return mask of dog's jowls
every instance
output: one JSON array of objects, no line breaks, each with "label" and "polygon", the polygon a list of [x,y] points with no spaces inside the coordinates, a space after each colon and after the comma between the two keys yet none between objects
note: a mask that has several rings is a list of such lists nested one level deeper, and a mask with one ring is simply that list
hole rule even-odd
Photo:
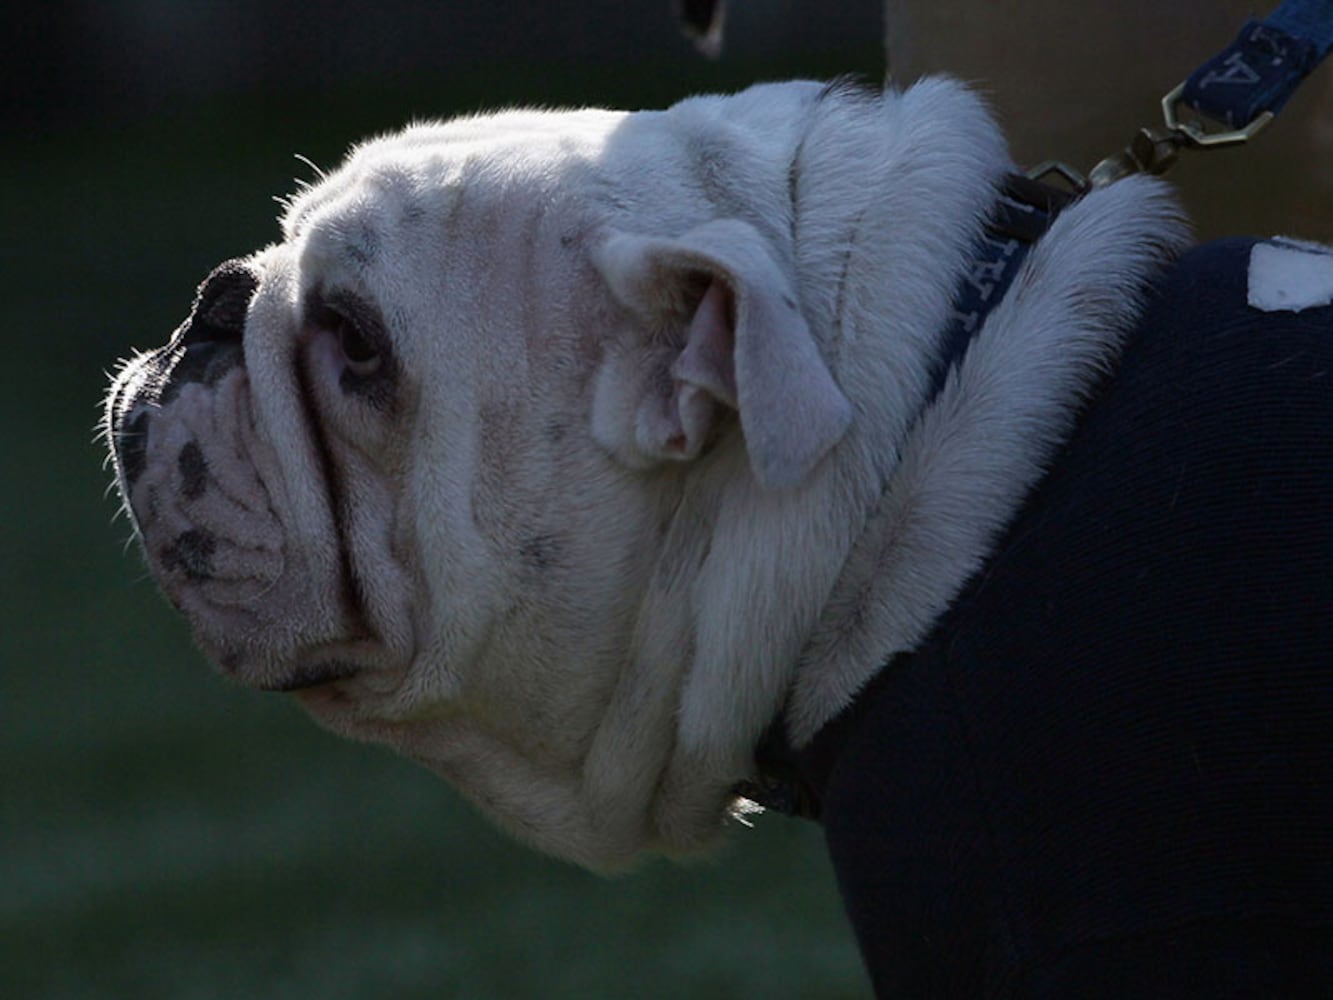
[{"label": "dog's jowls", "polygon": [[955,83],[937,80],[882,95],[799,82],[685,101],[662,113],[515,112],[418,127],[359,147],[341,168],[290,202],[280,242],[216,271],[173,341],[126,364],[107,402],[120,486],[156,578],[222,672],[254,688],[290,690],[321,723],[351,737],[385,742],[444,775],[510,831],[543,849],[598,869],[620,866],[644,851],[690,852],[718,836],[763,728],[782,710],[797,743],[810,737],[891,654],[917,643],[975,568],[1069,429],[1077,403],[1113,360],[1153,275],[1185,242],[1184,226],[1162,185],[1132,178],[1081,200],[1057,219],[940,393],[927,403],[928,373],[1008,156],[981,102]]}]

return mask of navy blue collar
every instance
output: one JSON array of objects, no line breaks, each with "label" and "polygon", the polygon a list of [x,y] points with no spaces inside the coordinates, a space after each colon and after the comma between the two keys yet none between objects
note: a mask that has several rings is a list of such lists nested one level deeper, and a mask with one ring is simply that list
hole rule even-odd
[{"label": "navy blue collar", "polygon": [[932,385],[928,402],[939,392],[949,372],[959,362],[989,313],[1003,298],[1031,248],[1048,229],[1055,218],[1076,196],[1019,174],[1007,174],[997,192],[997,199],[985,229],[975,247],[971,265],[962,278],[955,294],[953,320],[940,341],[940,350],[932,374]]},{"label": "navy blue collar", "polygon": [[[1047,231],[1058,214],[1078,196],[1017,174],[1008,174],[999,187],[994,208],[955,295],[953,320],[940,340],[940,349],[932,371],[932,383],[922,410],[932,402],[982,326],[988,313],[1001,301],[1034,243]],[[756,777],[737,786],[736,793],[766,809],[817,820],[821,811],[822,776],[810,772],[823,770],[820,761],[830,765],[843,736],[856,717],[855,703],[822,728],[815,741],[813,758],[803,767],[788,738],[782,712],[769,726],[755,750]]]}]

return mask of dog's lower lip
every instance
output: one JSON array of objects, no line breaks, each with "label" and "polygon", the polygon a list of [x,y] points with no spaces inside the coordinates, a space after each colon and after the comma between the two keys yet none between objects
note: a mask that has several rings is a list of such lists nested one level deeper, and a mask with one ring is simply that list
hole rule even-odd
[{"label": "dog's lower lip", "polygon": [[276,683],[262,686],[262,690],[281,693],[286,693],[314,688],[346,680],[356,675],[357,669],[350,664],[333,662],[321,664],[297,669]]}]

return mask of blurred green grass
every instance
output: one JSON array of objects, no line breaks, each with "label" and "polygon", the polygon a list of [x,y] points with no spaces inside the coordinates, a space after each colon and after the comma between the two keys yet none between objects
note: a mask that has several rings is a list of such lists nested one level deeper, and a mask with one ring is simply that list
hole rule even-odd
[{"label": "blurred green grass", "polygon": [[[824,997],[863,996],[868,991],[816,828],[768,815],[735,834],[720,858],[685,868],[657,862],[628,877],[608,881],[538,856],[503,839],[439,780],[384,751],[337,741],[280,699],[231,688],[209,672],[174,614],[152,588],[106,489],[109,480],[93,430],[107,370],[133,347],[157,344],[186,313],[194,285],[215,263],[276,238],[272,197],[288,193],[304,170],[292,154],[332,165],[353,139],[428,114],[483,106],[482,92],[376,94],[363,91],[333,100],[220,100],[184,116],[9,142],[0,163],[0,256],[8,356],[0,402],[0,441],[8,472],[0,489],[0,989],[1,997]],[[636,94],[644,105],[679,97],[681,82],[663,79]],[[616,86],[584,76],[576,87],[616,94]],[[741,84],[752,68],[739,66],[732,81],[710,81],[693,89]]]}]

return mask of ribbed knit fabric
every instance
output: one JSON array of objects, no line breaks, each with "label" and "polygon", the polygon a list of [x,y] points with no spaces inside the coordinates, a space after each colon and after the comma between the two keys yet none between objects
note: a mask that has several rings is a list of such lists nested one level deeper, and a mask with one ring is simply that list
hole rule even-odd
[{"label": "ribbed knit fabric", "polygon": [[1249,239],[1211,243],[1190,253],[1164,281],[1117,368],[1087,408],[1078,429],[989,562],[919,652],[892,660],[849,710],[823,730],[798,758],[806,780],[822,792],[823,821],[843,894],[876,989],[882,996],[1235,997],[1333,996],[1333,307],[1268,314],[1245,305]]}]

